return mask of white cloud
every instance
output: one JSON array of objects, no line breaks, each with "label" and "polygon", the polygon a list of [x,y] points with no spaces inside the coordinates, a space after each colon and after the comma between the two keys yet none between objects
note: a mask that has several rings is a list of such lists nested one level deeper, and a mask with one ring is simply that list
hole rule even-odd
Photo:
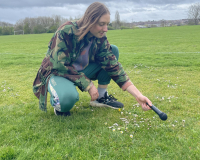
[{"label": "white cloud", "polygon": [[[187,18],[187,11],[192,2],[195,2],[195,0],[184,0],[180,1],[174,0],[158,1],[152,0],[148,1],[128,0],[110,1],[102,0],[99,2],[104,2],[109,9],[111,13],[111,21],[115,20],[115,14],[118,9],[120,16],[121,20],[129,22],[136,21],[159,20],[164,19],[166,20],[183,19]],[[91,0],[86,0],[83,2],[79,0],[73,0],[73,3],[67,5],[66,0],[47,0],[42,1],[18,0],[19,1],[13,0],[9,0],[9,2],[0,0],[1,1],[0,10],[0,21],[3,21],[15,24],[19,19],[23,19],[27,17],[50,16],[55,15],[59,15],[65,18],[74,17],[78,17],[82,16],[90,3],[95,2]],[[20,8],[16,8],[13,4],[20,7],[19,3],[23,3],[23,1],[25,6]],[[47,3],[47,6],[44,4]],[[69,0],[67,2],[69,3]]]},{"label": "white cloud", "polygon": [[[110,10],[112,14],[111,15],[111,20],[114,20],[115,16],[115,12],[118,10],[120,15],[120,19],[128,22],[137,21],[157,20],[165,19],[166,20],[170,20],[183,19],[187,18],[187,10],[190,5],[186,4],[175,4],[157,5],[143,4],[139,5],[139,4],[132,2],[125,2],[127,3],[119,2],[114,4],[114,2],[110,2],[106,3]],[[122,6],[120,9],[119,6]]]},{"label": "white cloud", "polygon": [[1,9],[0,12],[0,21],[3,21],[11,23],[17,23],[15,22],[19,20],[28,17],[32,17],[47,16],[52,17],[50,16],[56,15],[60,15],[65,18],[67,18],[81,16],[83,15],[85,10],[86,10],[87,6],[82,4],[77,4],[75,5],[66,5],[62,7],[41,7],[23,8],[19,8],[21,9],[15,8],[13,9],[9,8]]}]

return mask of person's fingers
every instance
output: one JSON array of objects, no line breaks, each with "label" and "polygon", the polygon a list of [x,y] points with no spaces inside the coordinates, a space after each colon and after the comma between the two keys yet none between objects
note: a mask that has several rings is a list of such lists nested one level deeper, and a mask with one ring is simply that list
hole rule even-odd
[{"label": "person's fingers", "polygon": [[91,101],[95,101],[97,99],[94,97],[92,97]]},{"label": "person's fingers", "polygon": [[152,103],[147,97],[143,96],[140,97],[136,98],[136,99],[141,106],[144,111],[147,111],[152,109],[145,103],[148,103],[151,107]]},{"label": "person's fingers", "polygon": [[91,101],[94,101],[94,97],[95,97],[92,93],[91,95]]},{"label": "person's fingers", "polygon": [[95,95],[93,99],[94,102],[98,97]]},{"label": "person's fingers", "polygon": [[142,109],[145,111],[151,110],[151,108],[144,103],[143,102]]},{"label": "person's fingers", "polygon": [[94,94],[92,94],[91,99],[91,101],[95,101],[99,96],[98,92]]},{"label": "person's fingers", "polygon": [[[143,107],[147,110],[151,110],[151,109],[146,103],[145,101],[143,104]],[[149,104],[148,101],[147,103]]]},{"label": "person's fingers", "polygon": [[144,96],[143,100],[142,101],[142,109],[145,111],[151,110],[151,108],[145,103],[148,103],[151,107],[152,104],[150,100],[146,97]]},{"label": "person's fingers", "polygon": [[[149,106],[152,106],[152,102],[148,98],[146,98],[146,101],[148,103],[148,105],[145,103],[148,109],[152,109]],[[150,105],[148,106],[148,105]]]},{"label": "person's fingers", "polygon": [[147,98],[147,100],[146,100],[149,105],[152,106],[152,102]]},{"label": "person's fingers", "polygon": [[145,108],[148,110],[152,110],[151,109],[149,106],[145,104]]}]

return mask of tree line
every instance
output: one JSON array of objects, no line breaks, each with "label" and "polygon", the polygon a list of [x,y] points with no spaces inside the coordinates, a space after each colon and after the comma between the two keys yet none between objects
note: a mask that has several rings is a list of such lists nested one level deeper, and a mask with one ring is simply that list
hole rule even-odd
[{"label": "tree line", "polygon": [[[51,17],[46,17],[28,18],[22,19],[17,21],[15,25],[8,23],[4,22],[0,22],[0,35],[5,35],[22,34],[30,34],[49,33],[54,33],[60,25],[67,21],[72,20],[77,20],[81,17],[77,17],[73,18],[71,17],[68,19],[64,18],[58,15],[55,15]],[[192,4],[188,9],[188,17],[189,21],[188,24],[193,25],[198,25],[200,22],[200,3],[194,3],[196,4]],[[118,29],[126,29],[130,28],[130,24],[129,26],[127,23],[120,20],[120,16],[118,11],[116,11],[115,16],[115,20],[111,23],[109,24],[108,28],[109,30]]]},{"label": "tree line", "polygon": [[22,32],[25,34],[31,34],[48,33],[54,33],[61,24],[69,20],[73,20],[72,18],[68,19],[66,19],[60,16],[56,15],[55,15],[51,17],[46,17],[28,18],[22,19],[17,21],[15,25],[12,25],[8,23],[2,22],[0,22],[0,35],[11,35],[15,33],[16,34],[22,34]]}]

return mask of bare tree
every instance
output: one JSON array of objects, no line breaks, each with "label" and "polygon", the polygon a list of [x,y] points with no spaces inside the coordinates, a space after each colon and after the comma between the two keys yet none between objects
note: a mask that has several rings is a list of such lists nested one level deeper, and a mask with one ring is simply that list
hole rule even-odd
[{"label": "bare tree", "polygon": [[23,19],[21,19],[17,21],[14,28],[16,32],[18,30],[23,30],[24,24]]},{"label": "bare tree", "polygon": [[192,4],[189,8],[188,13],[188,18],[192,24],[198,25],[198,24],[200,21],[200,3],[194,3],[196,4]]},{"label": "bare tree", "polygon": [[116,29],[120,29],[121,24],[119,12],[117,11],[116,10],[115,16],[115,20],[116,21],[112,22],[113,27]]},{"label": "bare tree", "polygon": [[3,27],[13,27],[14,25],[10,23],[6,22],[1,22],[0,20],[0,26]]}]

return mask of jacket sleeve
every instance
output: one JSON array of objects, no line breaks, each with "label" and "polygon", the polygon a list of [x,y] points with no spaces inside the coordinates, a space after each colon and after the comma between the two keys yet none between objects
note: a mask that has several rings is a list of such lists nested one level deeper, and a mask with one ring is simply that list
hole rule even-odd
[{"label": "jacket sleeve", "polygon": [[73,82],[76,86],[78,86],[81,91],[88,91],[91,85],[90,86],[91,81],[90,79],[86,77],[84,73],[80,73],[76,70],[74,68],[71,64],[72,60],[72,57],[76,54],[75,51],[73,44],[75,43],[72,34],[68,34],[65,32],[61,30],[60,30],[56,32],[54,37],[52,39],[49,44],[50,60],[53,66],[52,69],[54,74],[60,76],[64,77],[68,79]]},{"label": "jacket sleeve", "polygon": [[125,72],[122,66],[118,61],[114,54],[112,52],[111,47],[109,43],[106,38],[103,43],[101,47],[100,48],[99,52],[96,56],[95,58],[97,62],[101,64],[102,67],[110,76],[118,85],[118,86],[124,90],[130,85],[132,85],[132,82],[130,80],[128,76]]}]

